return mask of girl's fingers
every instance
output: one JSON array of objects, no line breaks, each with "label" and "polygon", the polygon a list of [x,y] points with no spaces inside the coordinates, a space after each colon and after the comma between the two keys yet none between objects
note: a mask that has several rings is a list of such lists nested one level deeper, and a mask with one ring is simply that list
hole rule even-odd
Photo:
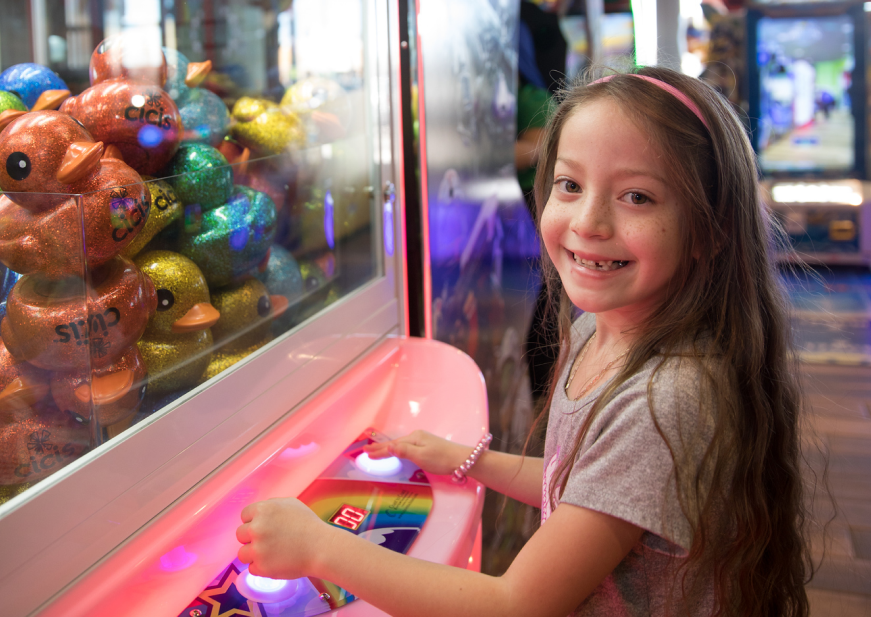
[{"label": "girl's fingers", "polygon": [[242,563],[247,564],[252,563],[253,559],[253,552],[250,544],[244,544],[239,550],[237,554],[238,558]]},{"label": "girl's fingers", "polygon": [[240,516],[243,523],[249,523],[253,519],[254,513],[254,504],[249,504],[241,511]]},{"label": "girl's fingers", "polygon": [[251,542],[251,537],[249,525],[247,523],[238,527],[236,531],[236,537],[238,541],[242,544],[247,544]]},{"label": "girl's fingers", "polygon": [[391,455],[389,448],[389,443],[375,443],[364,446],[364,451],[373,459],[378,459],[385,458]]},{"label": "girl's fingers", "polygon": [[390,453],[400,458],[407,459],[411,451],[411,444],[401,441],[397,441],[389,444],[389,448]]}]

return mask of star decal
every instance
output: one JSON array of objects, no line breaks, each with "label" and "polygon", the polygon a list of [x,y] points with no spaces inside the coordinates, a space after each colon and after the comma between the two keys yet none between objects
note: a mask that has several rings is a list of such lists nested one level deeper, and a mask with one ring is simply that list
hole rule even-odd
[{"label": "star decal", "polygon": [[212,607],[206,617],[265,617],[258,603],[250,601],[240,594],[234,584],[239,572],[235,564],[231,563],[219,581],[217,585],[208,588],[199,594],[199,598]]}]

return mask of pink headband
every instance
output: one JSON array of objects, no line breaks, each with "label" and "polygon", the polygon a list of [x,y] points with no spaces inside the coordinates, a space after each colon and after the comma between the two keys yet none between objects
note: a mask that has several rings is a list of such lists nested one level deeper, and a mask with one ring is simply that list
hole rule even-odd
[{"label": "pink headband", "polygon": [[[660,80],[644,75],[629,73],[623,74],[624,75],[630,76],[642,79],[654,85],[671,94],[686,106],[704,125],[709,130],[711,129],[697,105],[682,92],[673,86]],[[590,85],[607,82],[614,78],[617,75],[609,75],[592,82]]]}]

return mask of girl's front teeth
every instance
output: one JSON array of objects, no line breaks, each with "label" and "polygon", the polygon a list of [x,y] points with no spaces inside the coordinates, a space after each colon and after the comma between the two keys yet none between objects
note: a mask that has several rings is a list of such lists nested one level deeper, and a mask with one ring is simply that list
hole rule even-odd
[{"label": "girl's front teeth", "polygon": [[573,254],[574,259],[576,263],[586,268],[601,271],[610,271],[625,267],[628,263],[628,261],[614,260],[616,261],[595,261],[578,258],[577,255]]}]

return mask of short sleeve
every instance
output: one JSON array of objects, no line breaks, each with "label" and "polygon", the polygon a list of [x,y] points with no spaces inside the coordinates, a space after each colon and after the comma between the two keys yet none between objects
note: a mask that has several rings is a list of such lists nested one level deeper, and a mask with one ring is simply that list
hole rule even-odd
[{"label": "short sleeve", "polygon": [[700,465],[712,432],[711,422],[700,406],[698,371],[666,367],[655,374],[652,391],[656,423],[652,415],[647,386],[652,372],[646,371],[633,377],[600,412],[594,422],[571,472],[561,501],[614,516],[644,529],[656,537],[644,537],[643,542],[655,550],[678,555],[686,554],[692,542],[691,528],[679,504],[673,453],[681,466],[681,477],[695,477],[693,466]]}]

